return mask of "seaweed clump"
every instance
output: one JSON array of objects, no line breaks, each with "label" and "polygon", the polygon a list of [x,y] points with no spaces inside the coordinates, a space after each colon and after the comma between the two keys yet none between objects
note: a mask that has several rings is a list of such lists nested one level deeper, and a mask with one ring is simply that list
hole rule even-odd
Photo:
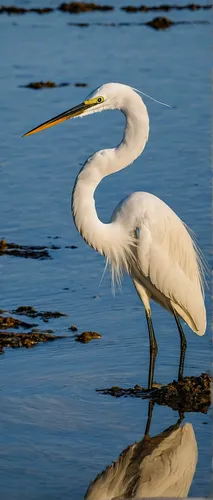
[{"label": "seaweed clump", "polygon": [[39,89],[48,88],[52,88],[69,86],[70,84],[66,82],[60,83],[61,84],[56,84],[55,82],[49,80],[45,81],[31,82],[28,84],[20,87],[23,87],[37,90]]},{"label": "seaweed clump", "polygon": [[62,336],[58,336],[52,335],[50,330],[45,331],[41,331],[32,331],[28,333],[5,332],[0,331],[0,353],[3,353],[4,347],[18,348],[22,347],[29,348],[33,347],[39,343],[51,341],[58,339],[65,338]]},{"label": "seaweed clump", "polygon": [[87,343],[94,339],[97,339],[102,337],[102,335],[96,332],[90,332],[86,331],[88,332],[84,332],[81,334],[76,336],[75,340],[82,343]]},{"label": "seaweed clump", "polygon": [[191,4],[180,5],[176,4],[167,4],[155,5],[151,6],[143,5],[137,7],[132,5],[121,7],[121,10],[123,10],[128,13],[142,12],[157,11],[169,11],[173,9],[174,10],[188,10],[195,11],[201,9],[205,10],[213,8],[211,4],[195,4],[191,3]]},{"label": "seaweed clump", "polygon": [[195,411],[199,411],[206,414],[211,402],[211,385],[212,379],[207,373],[203,373],[198,377],[193,376],[189,377],[185,377],[180,381],[174,381],[166,386],[154,390],[151,394],[151,399],[161,405],[166,405],[170,407],[174,410],[184,411],[188,412]]},{"label": "seaweed clump", "polygon": [[49,319],[62,317],[63,316],[68,316],[67,314],[56,311],[37,311],[34,307],[30,306],[19,306],[18,308],[12,311],[13,314],[22,315],[28,316],[34,318],[40,317],[43,321],[48,322]]},{"label": "seaweed clump", "polygon": [[[11,243],[7,242],[3,237],[0,241],[0,257],[5,255],[25,258],[29,258],[42,260],[47,259],[53,259],[48,250],[60,250],[61,247],[57,246],[53,244],[48,246],[30,245],[20,245],[16,243]],[[63,248],[70,249],[74,249],[79,248],[75,245],[67,245]],[[75,86],[85,86],[88,84],[79,83]]]},{"label": "seaweed clump", "polygon": [[[51,341],[58,339],[64,338],[64,336],[53,335],[53,330],[48,329],[43,331],[35,327],[39,325],[26,322],[7,315],[7,316],[0,315],[0,353],[3,353],[4,347],[18,348],[23,347],[30,348],[36,345],[36,344]],[[47,311],[39,312],[31,306],[21,306],[12,312],[18,315],[18,314],[28,316],[32,318],[38,317],[42,319],[44,322],[48,322],[50,318],[57,318],[61,316],[66,316],[68,315],[58,312],[53,312]],[[18,332],[10,331],[10,329],[21,329],[30,330],[27,332]],[[8,311],[2,311],[3,314]]]},{"label": "seaweed clump", "polygon": [[[15,243],[8,243],[5,239],[1,239],[3,240],[0,240],[0,256],[6,255],[18,257],[29,258],[44,260],[45,259],[51,259],[51,257],[47,249],[47,247],[41,246],[37,246],[19,245]],[[56,249],[57,247],[53,248]]]},{"label": "seaweed clump", "polygon": [[40,14],[44,14],[48,13],[53,12],[54,9],[49,7],[41,8],[27,8],[12,6],[4,6],[4,5],[0,7],[0,14],[1,14],[5,13],[9,15],[14,14],[22,14],[20,15],[30,12],[32,12]]},{"label": "seaweed clump", "polygon": [[[55,82],[48,80],[47,81],[43,81],[31,82],[29,84],[25,85],[21,85],[20,87],[28,88],[38,90],[38,89],[49,88],[59,88],[68,86],[72,85],[72,84],[68,82],[64,82],[57,84]],[[77,82],[73,84],[76,87],[85,87],[89,84],[82,82]]]},{"label": "seaweed clump", "polygon": [[78,329],[76,325],[71,325],[71,327],[67,328],[70,330],[74,332],[78,331]]},{"label": "seaweed clump", "polygon": [[180,381],[174,381],[169,384],[154,388],[150,391],[141,387],[142,386],[137,385],[133,388],[121,388],[118,386],[113,386],[112,388],[96,390],[100,393],[117,397],[132,397],[147,398],[160,405],[165,405],[171,407],[173,410],[187,412],[198,412],[207,413],[208,409],[211,404],[211,378],[207,373],[203,373],[198,377],[193,376],[189,377],[185,377]]},{"label": "seaweed clump", "polygon": [[62,3],[58,8],[58,10],[65,12],[74,13],[74,14],[82,12],[99,11],[109,11],[114,10],[114,6],[105,5],[101,5],[93,3],[79,2],[74,2],[76,1],[69,3]]},{"label": "seaweed clump", "polygon": [[27,329],[37,326],[37,324],[32,324],[24,322],[9,316],[4,316],[0,315],[0,328],[5,329],[13,328],[17,329],[20,327]]},{"label": "seaweed clump", "polygon": [[155,30],[166,29],[173,25],[174,24],[173,21],[172,21],[166,17],[157,17],[152,20],[144,24],[151,27],[155,29]]}]

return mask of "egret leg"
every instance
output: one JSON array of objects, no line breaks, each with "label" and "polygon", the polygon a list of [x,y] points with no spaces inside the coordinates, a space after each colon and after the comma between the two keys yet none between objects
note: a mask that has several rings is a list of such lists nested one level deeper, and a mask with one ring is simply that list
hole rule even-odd
[{"label": "egret leg", "polygon": [[182,423],[183,419],[185,418],[184,411],[182,410],[178,410],[179,416],[178,424],[179,422],[179,424]]},{"label": "egret leg", "polygon": [[145,312],[146,312],[146,316],[149,334],[150,346],[150,360],[149,369],[148,386],[148,390],[152,389],[154,372],[155,362],[158,350],[158,348],[156,340],[152,322],[151,315],[151,311],[146,309]]},{"label": "egret leg", "polygon": [[184,365],[185,355],[186,350],[187,346],[186,338],[179,319],[178,315],[174,309],[173,310],[173,311],[176,322],[180,336],[180,359],[179,366],[178,381],[181,381],[183,378]]},{"label": "egret leg", "polygon": [[147,436],[149,434],[151,423],[152,418],[153,410],[155,403],[151,400],[149,401],[148,412],[148,416],[146,426],[145,432],[145,436]]}]

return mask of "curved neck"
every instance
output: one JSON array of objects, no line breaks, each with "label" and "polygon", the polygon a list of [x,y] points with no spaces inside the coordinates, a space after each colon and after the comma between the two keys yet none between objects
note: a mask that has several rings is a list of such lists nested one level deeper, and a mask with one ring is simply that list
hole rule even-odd
[{"label": "curved neck", "polygon": [[113,169],[112,173],[116,172],[128,166],[133,163],[136,158],[138,158],[144,149],[146,144],[148,140],[149,130],[149,118],[147,110],[141,98],[136,94],[137,98],[139,98],[137,104],[137,108],[132,110],[128,109],[128,106],[124,107],[121,110],[125,116],[126,120],[123,138],[121,142],[118,147],[114,149],[115,155],[113,159]]},{"label": "curved neck", "polygon": [[97,214],[95,206],[94,193],[96,188],[103,178],[124,168],[133,162],[142,152],[148,139],[149,129],[149,119],[146,107],[140,97],[134,93],[135,105],[130,107],[126,102],[120,109],[125,116],[126,120],[125,128],[123,138],[120,144],[115,148],[100,151],[88,159],[78,176],[73,190],[72,201],[73,216],[75,224],[78,230],[87,243],[100,253],[110,259],[111,246],[122,241],[121,228],[116,226],[116,222],[105,224],[100,221]]}]

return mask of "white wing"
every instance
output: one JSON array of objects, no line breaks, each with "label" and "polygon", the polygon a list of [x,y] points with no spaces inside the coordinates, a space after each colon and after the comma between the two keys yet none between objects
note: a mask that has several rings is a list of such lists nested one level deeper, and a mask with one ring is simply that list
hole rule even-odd
[{"label": "white wing", "polygon": [[192,239],[183,223],[173,211],[160,199],[148,193],[140,192],[132,195],[122,202],[113,215],[113,219],[118,221],[130,231],[135,229],[138,241],[136,263],[133,267],[132,276],[136,281],[148,290],[152,298],[165,307],[173,307],[178,313],[198,335],[204,335],[206,327],[206,314],[202,290],[202,279],[199,267],[199,258]]}]

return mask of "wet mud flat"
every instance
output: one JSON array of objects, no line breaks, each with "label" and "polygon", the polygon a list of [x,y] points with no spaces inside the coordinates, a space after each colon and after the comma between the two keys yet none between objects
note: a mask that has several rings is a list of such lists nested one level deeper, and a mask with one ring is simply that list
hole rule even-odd
[{"label": "wet mud flat", "polygon": [[138,385],[132,388],[122,388],[118,386],[114,386],[110,388],[96,390],[99,394],[109,395],[117,398],[122,397],[133,397],[145,399],[149,399],[155,403],[167,406],[175,410],[187,412],[201,412],[206,414],[211,404],[211,388],[212,378],[207,373],[203,373],[197,377],[193,376],[189,377],[185,377],[180,381],[175,381],[175,380],[167,385],[158,386],[158,383],[151,391]]}]

